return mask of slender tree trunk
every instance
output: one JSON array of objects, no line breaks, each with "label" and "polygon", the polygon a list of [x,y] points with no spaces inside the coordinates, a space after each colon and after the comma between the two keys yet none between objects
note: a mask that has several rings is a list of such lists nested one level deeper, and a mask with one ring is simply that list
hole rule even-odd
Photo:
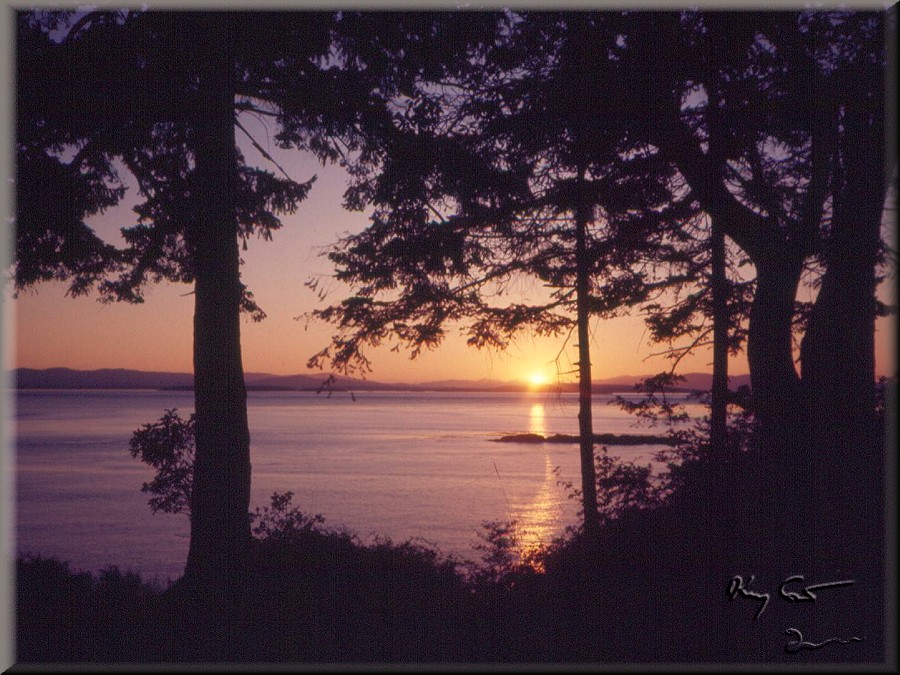
[{"label": "slender tree trunk", "polygon": [[235,184],[234,88],[232,59],[229,55],[228,15],[212,12],[203,23],[205,48],[200,66],[199,88],[202,123],[198,123],[195,152],[198,214],[194,239],[195,273],[194,363],[197,425],[190,540],[186,577],[195,581],[200,601],[200,655],[203,660],[226,660],[234,643],[234,600],[246,580],[250,535],[248,518],[250,483],[249,438],[240,341],[239,312],[241,291],[234,196]]},{"label": "slender tree trunk", "polygon": [[[597,485],[592,414],[592,375],[589,326],[590,317],[591,265],[588,254],[588,225],[593,222],[594,204],[587,195],[585,182],[588,164],[584,147],[585,139],[589,138],[589,106],[594,103],[582,95],[579,100],[574,132],[574,145],[580,155],[576,171],[575,219],[576,313],[578,341],[579,393],[579,409],[578,413],[584,523],[584,568],[579,580],[580,591],[578,602],[580,609],[576,618],[586,648],[581,653],[594,662],[601,659],[603,624],[600,614],[601,585],[599,572],[600,552],[600,520],[597,503]],[[584,90],[578,81],[581,75],[588,72],[591,46],[590,21],[588,13],[576,13],[572,20],[569,38],[576,47],[579,68],[574,85],[575,92]]]},{"label": "slender tree trunk", "polygon": [[710,430],[710,445],[714,453],[721,454],[725,452],[727,445],[728,362],[728,323],[726,266],[724,233],[717,219],[713,219],[711,238],[711,275],[713,310],[713,371],[711,397]]},{"label": "slender tree trunk", "polygon": [[[592,414],[592,377],[589,328],[590,314],[590,264],[587,253],[587,229],[593,218],[593,205],[585,191],[587,163],[583,145],[589,131],[587,122],[590,102],[583,97],[578,99],[573,141],[579,155],[576,169],[575,222],[576,316],[578,341],[579,393],[579,414],[578,412],[584,529],[590,547],[596,542],[600,523],[597,500]],[[576,14],[571,18],[569,39],[575,47],[578,71],[574,85],[575,91],[582,88],[578,81],[590,66],[590,42],[589,19],[587,14]],[[591,593],[596,592],[597,588],[592,588]]]},{"label": "slender tree trunk", "polygon": [[[590,278],[589,262],[587,258],[587,228],[590,218],[588,209],[583,200],[581,196],[576,215],[576,303],[579,361],[579,411],[578,415],[579,427],[583,506],[584,512],[584,529],[589,538],[595,537],[599,529],[599,515],[597,505],[596,480],[592,418],[592,373],[590,357],[589,310]],[[578,179],[580,193],[584,179],[584,170],[580,169]]]}]

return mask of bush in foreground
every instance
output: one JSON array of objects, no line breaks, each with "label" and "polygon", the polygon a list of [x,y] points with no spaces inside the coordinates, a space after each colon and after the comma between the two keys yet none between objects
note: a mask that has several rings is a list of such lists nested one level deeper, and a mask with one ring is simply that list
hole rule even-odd
[{"label": "bush in foreground", "polygon": [[[822,591],[816,604],[788,603],[777,597],[778,585],[790,574],[803,574],[810,584],[844,579],[828,560],[817,560],[817,552],[798,549],[794,540],[766,535],[769,510],[759,508],[754,491],[734,495],[727,508],[703,489],[683,489],[655,508],[630,510],[605,524],[597,541],[588,541],[577,531],[531,560],[541,568],[507,556],[510,530],[500,526],[485,537],[504,550],[485,549],[485,565],[472,567],[411,542],[396,544],[384,539],[365,546],[350,533],[327,529],[319,520],[292,514],[289,499],[267,515],[269,534],[255,541],[250,583],[242,597],[233,660],[243,662],[445,663],[538,662],[781,662],[878,661],[883,659],[883,608],[876,599],[882,583],[864,567],[854,568],[855,586]],[[18,662],[193,661],[195,626],[190,594],[179,581],[165,592],[111,568],[97,577],[71,570],[66,564],[37,557],[18,562]],[[752,619],[757,603],[743,599],[728,600],[726,588],[733,575],[754,576],[754,590],[770,592],[774,597],[759,620]],[[796,627],[811,641],[860,635],[864,641],[796,654],[785,653],[785,628]],[[291,530],[271,534],[279,521]]]}]

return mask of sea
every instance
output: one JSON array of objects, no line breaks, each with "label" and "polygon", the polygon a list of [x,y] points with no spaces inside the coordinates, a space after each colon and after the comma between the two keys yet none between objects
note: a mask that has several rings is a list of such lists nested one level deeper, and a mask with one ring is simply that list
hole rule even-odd
[{"label": "sea", "polygon": [[[545,435],[577,433],[577,394],[552,392],[348,392],[250,391],[248,396],[252,473],[251,511],[269,505],[273,493],[293,492],[293,504],[309,515],[322,514],[326,527],[352,532],[363,544],[386,538],[398,543],[410,540],[459,559],[478,561],[486,523],[514,520],[521,553],[548,543],[578,521],[578,504],[564,484],[580,485],[578,444],[500,443],[502,435],[531,432]],[[10,395],[14,410],[9,461],[15,477],[14,521],[17,556],[42,555],[68,561],[73,569],[97,572],[113,565],[164,585],[181,576],[188,552],[189,522],[187,514],[152,513],[141,485],[153,478],[154,470],[129,455],[129,441],[135,429],[158,420],[167,409],[176,409],[184,419],[193,411],[193,392],[153,390],[20,390]],[[613,395],[596,395],[594,399],[594,433],[661,433],[661,429],[636,428],[634,417],[612,404]],[[609,446],[610,455],[650,464],[660,445]],[[700,415],[704,409],[692,403],[688,411]]]}]

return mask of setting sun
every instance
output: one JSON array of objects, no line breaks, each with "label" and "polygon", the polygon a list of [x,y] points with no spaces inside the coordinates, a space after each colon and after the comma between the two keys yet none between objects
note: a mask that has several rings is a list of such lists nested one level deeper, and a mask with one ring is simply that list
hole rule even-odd
[{"label": "setting sun", "polygon": [[543,385],[547,383],[547,379],[542,373],[536,372],[531,374],[528,378],[528,382],[533,386],[539,386]]}]

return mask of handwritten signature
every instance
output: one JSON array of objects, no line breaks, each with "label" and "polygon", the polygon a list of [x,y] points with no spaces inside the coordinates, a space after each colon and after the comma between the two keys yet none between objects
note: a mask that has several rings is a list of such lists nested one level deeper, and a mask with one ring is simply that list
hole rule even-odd
[{"label": "handwritten signature", "polygon": [[[786,587],[791,583],[804,581],[804,575],[790,575],[779,585],[778,592],[779,596],[790,602],[814,602],[817,598],[815,591],[826,589],[848,586],[855,584],[855,580],[846,580],[809,585],[799,590],[790,590]],[[736,575],[730,580],[726,590],[729,602],[738,597],[750,599],[759,602],[760,605],[752,618],[756,620],[760,617],[770,601],[770,593],[753,591],[749,587],[756,575],[751,575],[745,580],[741,575]]]},{"label": "handwritten signature", "polygon": [[[789,602],[816,602],[818,591],[853,585],[857,582],[853,579],[808,585],[801,588],[788,586],[805,580],[803,575],[790,575],[778,586],[778,596]],[[752,618],[757,620],[766,608],[771,598],[771,594],[767,592],[758,592],[749,588],[755,579],[755,575],[750,575],[747,579],[737,574],[729,582],[726,589],[726,595],[729,601],[740,597],[758,602],[759,606]],[[818,643],[805,641],[799,629],[790,627],[783,632],[794,639],[788,641],[783,648],[787,654],[796,654],[804,650],[816,650],[830,644],[848,645],[852,642],[862,642],[864,638],[854,636],[847,639],[833,637]]]},{"label": "handwritten signature", "polygon": [[802,650],[816,650],[833,643],[846,645],[852,642],[862,642],[864,638],[853,636],[846,640],[838,638],[831,638],[819,643],[804,642],[802,633],[797,628],[788,628],[783,632],[789,636],[795,636],[796,640],[791,640],[786,643],[784,649],[786,653],[793,654],[799,653]]}]

